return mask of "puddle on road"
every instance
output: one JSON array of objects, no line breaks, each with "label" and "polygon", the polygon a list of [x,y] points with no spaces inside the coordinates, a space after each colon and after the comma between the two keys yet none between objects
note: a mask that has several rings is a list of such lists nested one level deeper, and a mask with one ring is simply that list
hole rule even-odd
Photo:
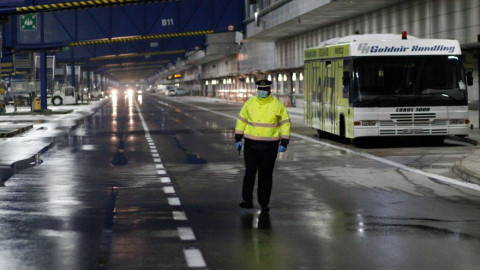
[{"label": "puddle on road", "polygon": [[208,162],[199,154],[191,151],[190,151],[185,147],[183,145],[177,137],[175,135],[174,140],[175,138],[177,148],[178,148],[184,152],[185,156],[185,162],[188,164],[204,164]]},{"label": "puddle on road", "polygon": [[[352,216],[360,221],[352,223],[345,223],[347,230],[351,231],[355,231],[362,234],[367,233],[376,233],[389,235],[400,234],[418,235],[419,236],[426,235],[430,236],[443,237],[458,239],[467,239],[480,240],[480,236],[454,231],[449,229],[425,224],[419,224],[421,223],[430,222],[446,223],[456,222],[456,221],[429,219],[385,217],[353,215]],[[376,219],[380,221],[366,221],[363,219]],[[415,221],[420,222],[420,223],[410,223]],[[475,223],[479,221],[471,221]],[[387,222],[382,222],[383,219]],[[457,221],[459,222],[466,222],[464,221]]]}]

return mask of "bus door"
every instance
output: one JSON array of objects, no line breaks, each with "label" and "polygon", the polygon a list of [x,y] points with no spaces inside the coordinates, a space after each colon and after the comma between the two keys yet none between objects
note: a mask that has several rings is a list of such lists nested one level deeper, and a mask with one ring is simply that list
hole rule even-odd
[{"label": "bus door", "polygon": [[[332,132],[338,135],[345,136],[345,122],[347,115],[348,97],[345,97],[344,93],[343,80],[343,72],[344,70],[343,59],[336,59],[333,63],[333,68],[332,72],[334,73],[330,81],[334,90],[333,101],[332,103],[334,108],[331,117],[333,128]],[[342,114],[344,118],[342,123]]]},{"label": "bus door", "polygon": [[318,128],[322,130],[325,130],[325,98],[325,76],[326,72],[325,65],[325,60],[322,60],[317,62],[318,67],[317,80],[318,97],[319,105],[317,112],[318,122]]},{"label": "bus door", "polygon": [[324,95],[323,120],[323,130],[328,131],[326,132],[334,133],[334,117],[335,99],[334,94],[335,96],[334,87],[334,73],[335,67],[334,69],[335,62],[331,60],[326,60],[324,64],[323,84]]},{"label": "bus door", "polygon": [[318,60],[314,62],[313,83],[313,102],[314,106],[312,111],[312,115],[314,126],[319,129],[323,129],[322,121],[323,115],[322,110],[323,112],[322,104],[323,100],[322,93],[323,95],[322,84],[323,82],[321,73],[322,74],[323,70],[321,61]]},{"label": "bus door", "polygon": [[315,83],[315,79],[313,75],[314,71],[313,64],[313,62],[305,62],[304,69],[305,78],[304,93],[304,121],[306,125],[311,126],[312,126],[313,122],[313,99]]},{"label": "bus door", "polygon": [[351,93],[352,89],[351,85],[353,85],[351,76],[352,72],[351,61],[350,59],[344,59],[342,65],[341,83],[339,82],[341,89],[341,100],[340,104],[344,117],[343,128],[340,124],[340,135],[342,135],[342,130],[344,136],[348,138],[353,138],[353,110],[350,110],[353,104],[353,94]]}]

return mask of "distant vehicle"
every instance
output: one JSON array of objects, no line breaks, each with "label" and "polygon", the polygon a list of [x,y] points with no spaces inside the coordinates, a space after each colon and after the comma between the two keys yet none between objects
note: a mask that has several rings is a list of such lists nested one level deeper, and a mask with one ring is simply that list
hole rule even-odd
[{"label": "distant vehicle", "polygon": [[184,96],[188,94],[188,92],[182,88],[174,88],[170,90],[169,89],[168,95],[171,96]]},{"label": "distant vehicle", "polygon": [[176,87],[177,89],[177,87],[170,85],[158,85],[156,89],[156,92],[164,95],[170,95],[170,90],[174,90]]},{"label": "distant vehicle", "polygon": [[124,94],[125,96],[142,95],[143,91],[142,90],[132,86],[128,86],[124,88]]},{"label": "distant vehicle", "polygon": [[74,87],[72,86],[65,86],[58,90],[54,91],[51,101],[54,106],[64,105],[71,104],[77,104],[78,98],[77,92],[76,92]]},{"label": "distant vehicle", "polygon": [[149,86],[144,90],[147,92],[155,93],[156,91],[156,90],[155,86],[149,85],[151,86]]},{"label": "distant vehicle", "polygon": [[96,89],[92,91],[91,94],[91,98],[94,99],[99,99],[103,98],[104,94],[103,91],[98,91],[100,90]]}]

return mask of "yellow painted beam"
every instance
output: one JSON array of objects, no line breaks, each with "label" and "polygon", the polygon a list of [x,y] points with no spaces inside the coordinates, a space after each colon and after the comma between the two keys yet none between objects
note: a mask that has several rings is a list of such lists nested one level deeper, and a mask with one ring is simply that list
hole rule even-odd
[{"label": "yellow painted beam", "polygon": [[196,36],[203,35],[212,34],[215,32],[212,30],[203,30],[201,31],[197,31],[177,33],[170,33],[166,34],[154,35],[139,36],[119,38],[105,39],[90,40],[86,41],[73,42],[68,44],[69,47],[84,46],[104,44],[119,43],[132,42],[157,39],[171,38],[182,37]]},{"label": "yellow painted beam", "polygon": [[175,50],[173,51],[164,51],[145,53],[123,54],[124,55],[109,55],[92,58],[90,58],[90,61],[97,61],[106,60],[119,59],[135,57],[142,57],[150,55],[150,56],[157,55],[179,54],[187,52],[184,50]]},{"label": "yellow painted beam", "polygon": [[16,13],[31,13],[52,11],[56,11],[69,9],[86,8],[94,8],[111,6],[122,5],[143,4],[148,3],[165,2],[169,2],[180,1],[178,0],[93,0],[95,1],[90,0],[88,1],[76,1],[63,3],[49,4],[44,4],[28,6],[16,7]]}]

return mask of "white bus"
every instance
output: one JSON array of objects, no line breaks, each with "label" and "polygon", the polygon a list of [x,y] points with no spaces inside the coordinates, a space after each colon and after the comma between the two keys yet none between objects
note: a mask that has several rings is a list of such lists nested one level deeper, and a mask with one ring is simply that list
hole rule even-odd
[{"label": "white bus", "polygon": [[319,47],[306,49],[304,53],[305,64],[304,69],[304,117],[306,125],[318,130],[319,136],[330,133],[352,140],[363,137],[390,136],[433,136],[442,140],[448,135],[467,136],[469,127],[467,96],[467,85],[473,85],[472,73],[464,71],[459,43],[455,40],[437,39],[420,39],[404,34],[400,35],[388,34],[376,34],[354,35],[327,41]]}]

